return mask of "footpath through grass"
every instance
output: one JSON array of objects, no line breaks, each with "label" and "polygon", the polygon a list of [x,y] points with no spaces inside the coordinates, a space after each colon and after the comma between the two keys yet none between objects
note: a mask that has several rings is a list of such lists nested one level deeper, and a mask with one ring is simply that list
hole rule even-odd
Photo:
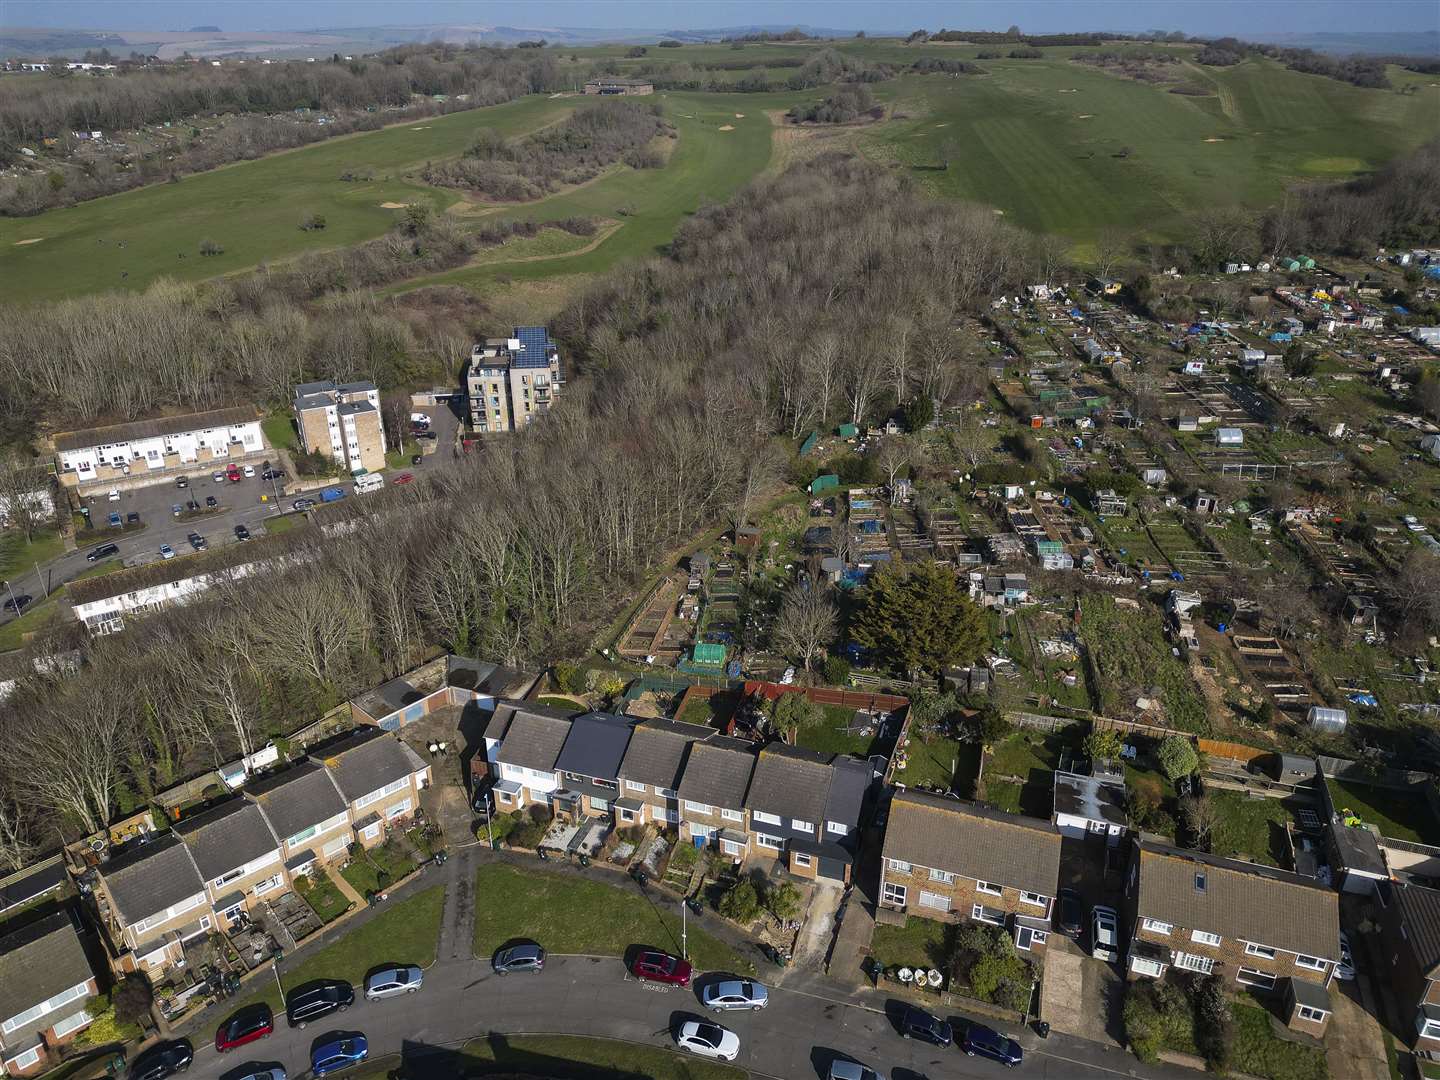
[{"label": "footpath through grass", "polygon": [[428,1047],[410,1063],[392,1055],[369,1062],[349,1080],[381,1080],[401,1072],[408,1076],[542,1076],[550,1080],[744,1080],[748,1073],[737,1067],[691,1058],[668,1049],[613,1040],[561,1035],[532,1035],[511,1037],[499,1034],[472,1041],[458,1051]]},{"label": "footpath through grass", "polygon": [[[516,937],[534,938],[553,953],[622,956],[631,945],[648,945],[679,954],[681,946],[681,922],[677,902],[654,890],[644,896],[596,880],[535,870],[523,870],[505,863],[483,866],[476,874],[474,946],[476,957],[489,958],[506,941]],[[703,930],[702,920],[690,919],[688,926],[688,955],[697,970],[721,970],[749,974],[753,967],[728,945]]]}]

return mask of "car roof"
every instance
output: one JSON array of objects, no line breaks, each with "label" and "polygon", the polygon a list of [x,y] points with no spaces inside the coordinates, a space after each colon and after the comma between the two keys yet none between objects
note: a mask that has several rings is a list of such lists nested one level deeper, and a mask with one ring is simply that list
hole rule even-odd
[{"label": "car roof", "polygon": [[866,1073],[867,1067],[851,1061],[836,1061],[831,1064],[831,1075],[842,1080],[862,1080]]}]

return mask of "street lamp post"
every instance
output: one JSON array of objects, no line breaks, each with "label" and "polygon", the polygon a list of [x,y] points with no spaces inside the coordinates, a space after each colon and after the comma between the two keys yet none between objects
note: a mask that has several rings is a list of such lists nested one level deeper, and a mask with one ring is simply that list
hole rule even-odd
[{"label": "street lamp post", "polygon": [[19,613],[19,608],[15,601],[15,596],[11,584],[9,580],[5,580],[3,583],[9,595],[10,605],[17,617]]},{"label": "street lamp post", "polygon": [[681,898],[682,918],[682,959],[688,960],[688,937],[687,904],[685,898]]}]

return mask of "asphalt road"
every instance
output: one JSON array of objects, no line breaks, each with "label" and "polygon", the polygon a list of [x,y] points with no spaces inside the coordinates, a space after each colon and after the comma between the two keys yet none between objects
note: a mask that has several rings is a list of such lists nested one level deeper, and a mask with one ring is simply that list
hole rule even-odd
[{"label": "asphalt road", "polygon": [[[299,1031],[288,1029],[282,1015],[272,1037],[220,1056],[213,1048],[213,1029],[193,1033],[197,1055],[189,1075],[202,1078],[239,1077],[259,1063],[282,1063],[293,1078],[308,1069],[310,1047],[340,1031],[365,1033],[372,1058],[401,1054],[415,1075],[455,1076],[445,1057],[473,1039],[525,1033],[562,1033],[611,1037],[661,1047],[673,1047],[670,1033],[681,1018],[701,1014],[695,993],[634,982],[616,958],[552,957],[544,974],[495,977],[488,964],[470,958],[438,962],[427,971],[423,988],[415,994],[376,1003],[360,1000],[347,1012]],[[956,1048],[942,1050],[901,1039],[885,1014],[883,997],[873,1007],[783,986],[772,990],[767,1010],[719,1018],[742,1039],[738,1063],[758,1077],[806,1080],[823,1077],[836,1056],[849,1057],[879,1069],[887,1080],[941,1080],[1022,1076],[1084,1080],[1115,1077],[1193,1078],[1188,1069],[1142,1067],[1132,1057],[1056,1034],[1041,1043],[1030,1035],[1024,1065],[1013,1071],[987,1060],[968,1058]]]}]

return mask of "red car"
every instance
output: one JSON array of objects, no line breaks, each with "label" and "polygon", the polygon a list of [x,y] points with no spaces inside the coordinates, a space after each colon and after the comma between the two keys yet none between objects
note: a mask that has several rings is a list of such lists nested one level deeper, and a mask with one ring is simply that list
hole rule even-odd
[{"label": "red car", "polygon": [[641,951],[632,961],[631,972],[638,980],[660,982],[684,988],[690,987],[693,970],[689,962],[673,955],[655,950]]},{"label": "red car", "polygon": [[234,1014],[217,1029],[215,1040],[216,1051],[223,1053],[257,1040],[268,1037],[274,1030],[273,1015],[269,1006],[262,1003],[241,1009]]},{"label": "red car", "polygon": [[230,464],[226,470],[226,477],[231,482],[240,482],[242,478],[241,470],[234,464]]},{"label": "red car", "polygon": [[392,482],[397,485],[411,483],[414,478],[412,473],[404,472],[395,477]]}]

